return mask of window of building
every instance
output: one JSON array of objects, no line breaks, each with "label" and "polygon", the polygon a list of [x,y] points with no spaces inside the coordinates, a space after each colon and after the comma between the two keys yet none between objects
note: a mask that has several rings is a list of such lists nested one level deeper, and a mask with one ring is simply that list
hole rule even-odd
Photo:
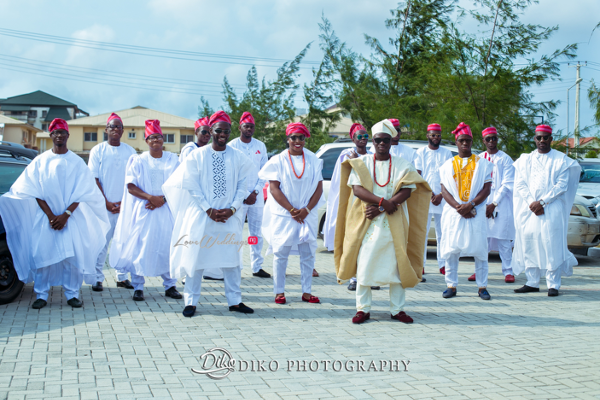
[{"label": "window of building", "polygon": [[96,142],[97,140],[97,132],[87,132],[85,133],[84,134],[84,141],[89,142]]},{"label": "window of building", "polygon": [[164,134],[164,143],[173,144],[175,143],[175,134]]},{"label": "window of building", "polygon": [[131,131],[130,133],[129,131],[128,138],[131,139],[136,139],[136,133],[135,131]]},{"label": "window of building", "polygon": [[46,118],[48,111],[46,110],[42,110],[42,118]]},{"label": "window of building", "polygon": [[28,113],[28,117],[31,118],[37,118],[37,110],[29,110]]},{"label": "window of building", "polygon": [[43,131],[47,131],[48,129],[48,124],[46,123],[44,124],[42,124],[42,129]]},{"label": "window of building", "polygon": [[103,139],[104,141],[108,141],[108,136],[106,132],[104,132],[103,135]]},{"label": "window of building", "polygon": [[184,144],[195,141],[194,140],[194,135],[180,135],[180,144]]}]

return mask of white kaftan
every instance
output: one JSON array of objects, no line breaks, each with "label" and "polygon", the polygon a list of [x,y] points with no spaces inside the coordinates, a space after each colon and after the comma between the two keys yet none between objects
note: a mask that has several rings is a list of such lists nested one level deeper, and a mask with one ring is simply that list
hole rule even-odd
[{"label": "white kaftan", "polygon": [[[482,202],[476,208],[477,215],[473,218],[463,218],[456,210],[446,203],[443,208],[442,217],[442,226],[441,255],[446,261],[452,254],[457,254],[461,257],[472,256],[486,261],[488,254],[487,231],[487,220],[485,211],[486,203]],[[484,184],[491,181],[492,164],[486,160],[477,157],[476,167],[473,173],[468,201],[462,201],[459,195],[458,187],[453,177],[453,159],[447,160],[440,169],[440,175],[441,183],[458,204],[464,204],[473,200],[483,188]]]},{"label": "white kaftan", "polygon": [[[397,263],[393,240],[388,220],[387,213],[383,213],[372,220],[363,240],[358,254],[357,265],[357,280],[359,286],[381,286],[396,283],[401,284]],[[395,195],[394,189],[402,178],[409,172],[416,171],[413,165],[401,157],[393,156],[385,161],[377,161],[375,165],[378,184],[384,184],[388,179],[390,168],[390,158],[392,163],[391,178],[388,184],[384,187],[375,184],[373,160],[375,156],[368,154],[361,157],[373,179],[373,194],[378,197],[382,197],[388,200]],[[358,175],[353,169],[348,180],[348,186],[361,185]],[[406,202],[402,202],[397,212],[403,212],[410,223]],[[408,185],[401,188],[416,189],[416,185]]]},{"label": "white kaftan", "polygon": [[[441,193],[440,168],[445,162],[453,157],[452,152],[445,148],[440,146],[437,150],[433,150],[426,146],[416,151],[415,168],[420,171],[422,176],[428,183],[432,191],[433,195],[437,195]],[[436,206],[432,203],[430,203],[429,210],[429,214],[441,214],[446,200],[442,200],[442,202]]]},{"label": "white kaftan", "polygon": [[147,201],[138,198],[130,194],[126,187],[130,182],[146,193],[155,196],[162,196],[163,192],[161,186],[177,168],[179,164],[178,157],[173,153],[164,150],[161,158],[152,157],[149,152],[131,156],[128,163],[123,197],[119,219],[116,226],[109,258],[110,265],[122,274],[129,272],[141,277],[161,276],[169,273],[169,245],[173,227],[173,220],[168,203],[158,208],[151,210],[146,208]]},{"label": "white kaftan", "polygon": [[[292,156],[295,172],[295,176],[290,163],[289,151],[285,150],[281,153],[271,158],[259,173],[259,178],[264,180],[280,182],[280,189],[294,208],[299,209],[306,207],[317,188],[319,182],[323,180],[322,175],[322,160],[317,158],[310,150],[304,149],[305,165],[304,173],[299,180],[296,175],[302,174],[303,166],[302,156]],[[294,220],[288,210],[286,210],[274,199],[269,191],[263,217],[262,230],[263,237],[269,244],[267,254],[277,251],[286,246],[292,246],[290,254],[298,255],[297,244],[309,243],[312,253],[316,253],[317,245],[318,221],[318,210],[325,200],[323,195],[302,225]]]},{"label": "white kaftan", "polygon": [[[515,171],[514,200],[514,217],[516,232],[512,266],[515,276],[527,269],[536,268],[553,271],[562,268],[562,275],[571,276],[573,272],[573,266],[577,265],[577,260],[568,249],[567,242],[568,220],[578,185],[581,168],[579,164],[553,148],[549,153],[543,154],[536,151],[529,154],[523,154],[514,164]],[[546,204],[543,215],[537,216],[529,210],[530,203],[543,200]]]},{"label": "white kaftan", "polygon": [[[335,233],[335,229],[337,217],[337,213],[339,202],[340,181],[341,169],[341,164],[350,154],[354,153],[358,154],[356,147],[353,147],[342,151],[336,162],[331,179],[329,191],[327,199],[327,204],[326,217],[323,229],[323,234],[324,244],[328,249],[329,251],[333,251],[334,247]],[[367,154],[372,154],[371,150],[367,150]]]},{"label": "white kaftan", "polygon": [[[104,199],[83,159],[70,151],[65,154],[56,154],[50,149],[34,159],[12,186],[10,191],[0,198],[0,212],[6,231],[7,241],[19,279],[26,283],[31,282],[37,272],[43,268],[51,266],[51,270],[44,273],[48,286],[63,285],[69,277],[62,272],[66,268],[77,268],[83,275],[86,283],[95,283],[95,266],[98,255],[104,246],[106,234],[110,227],[107,217]],[[44,200],[55,215],[63,214],[69,205],[76,202],[80,203],[62,230],[53,230],[47,217],[37,203],[36,198]]]},{"label": "white kaftan", "polygon": [[192,141],[193,142],[188,142],[181,150],[179,155],[179,159],[180,165],[190,153],[201,147],[198,144]]},{"label": "white kaftan", "polygon": [[[188,156],[180,167],[162,187],[172,211],[175,222],[173,231],[169,233],[171,276],[176,279],[186,275],[192,279],[197,271],[217,269],[237,268],[242,266],[243,226],[243,213],[239,212],[247,193],[246,179],[248,171],[252,168],[251,162],[242,152],[229,146],[223,151],[216,151],[210,146],[204,146]],[[236,208],[236,212],[225,223],[212,221],[205,211],[212,209],[227,209],[232,207]]]},{"label": "white kaftan", "polygon": [[[91,149],[89,157],[88,166],[92,173],[93,177],[99,180],[106,199],[110,202],[121,202],[124,194],[125,180],[127,162],[132,155],[136,154],[136,150],[128,144],[122,143],[118,146],[113,146],[106,142],[102,142]],[[114,214],[105,208],[106,213],[111,226],[106,237],[106,243],[99,255],[96,264],[96,272],[97,276],[96,281],[100,282],[104,281],[104,275],[102,271],[105,262],[109,244],[112,239],[119,215],[119,213]],[[117,278],[118,281],[126,280],[126,276],[122,275]]]}]

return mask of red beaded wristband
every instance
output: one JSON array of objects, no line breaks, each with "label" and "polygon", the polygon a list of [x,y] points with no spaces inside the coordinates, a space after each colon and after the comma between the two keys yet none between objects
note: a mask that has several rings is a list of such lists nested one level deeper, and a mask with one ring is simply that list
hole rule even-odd
[{"label": "red beaded wristband", "polygon": [[384,199],[384,197],[382,197],[379,202],[379,206],[381,206]]}]

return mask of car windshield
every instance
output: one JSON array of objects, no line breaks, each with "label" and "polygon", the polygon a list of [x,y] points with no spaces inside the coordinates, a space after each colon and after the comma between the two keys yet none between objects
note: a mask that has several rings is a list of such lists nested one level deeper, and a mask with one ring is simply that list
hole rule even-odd
[{"label": "car windshield", "polygon": [[581,165],[582,171],[580,179],[580,182],[587,182],[600,183],[600,163],[588,163],[582,162]]},{"label": "car windshield", "polygon": [[0,163],[0,195],[5,193],[9,191],[12,185],[24,170],[27,165],[8,163]]}]

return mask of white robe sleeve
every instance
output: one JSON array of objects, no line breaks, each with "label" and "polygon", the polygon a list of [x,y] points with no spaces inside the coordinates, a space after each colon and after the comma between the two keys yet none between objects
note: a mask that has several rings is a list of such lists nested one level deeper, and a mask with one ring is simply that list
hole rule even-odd
[{"label": "white robe sleeve", "polygon": [[514,176],[515,172],[513,164],[509,159],[505,158],[502,160],[503,166],[503,175],[501,185],[499,189],[495,193],[493,201],[497,204],[500,204],[500,201],[505,197],[509,198],[512,202],[512,198],[511,194],[514,189]]},{"label": "white robe sleeve", "polygon": [[[261,158],[259,170],[260,170],[265,166],[268,161],[266,146],[263,143],[261,150],[262,157]],[[266,181],[266,180],[259,177],[257,181],[257,183],[254,189],[258,191],[260,197],[261,193],[261,192],[265,185]]]},{"label": "white robe sleeve", "polygon": [[99,173],[100,175],[99,167],[100,169],[100,164],[99,145],[96,145],[91,149],[88,162],[88,166],[92,173],[93,177],[99,179],[100,177]]},{"label": "white robe sleeve", "polygon": [[562,194],[566,192],[568,187],[569,179],[569,172],[567,163],[563,163],[560,168],[560,172],[557,176],[557,180],[555,185],[551,188],[549,192],[541,198],[547,205],[551,203]]}]

